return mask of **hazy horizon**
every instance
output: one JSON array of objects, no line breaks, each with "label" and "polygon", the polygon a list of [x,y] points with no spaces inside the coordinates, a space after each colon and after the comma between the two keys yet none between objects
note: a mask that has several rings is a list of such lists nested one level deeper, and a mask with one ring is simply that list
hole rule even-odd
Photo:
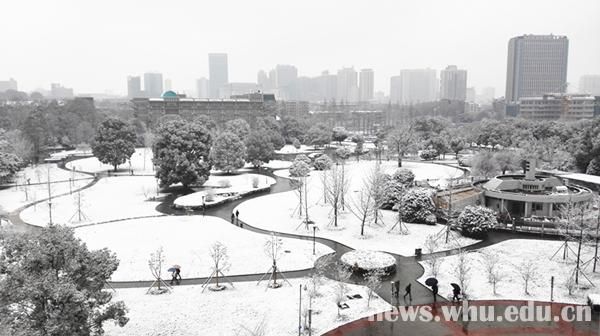
[{"label": "hazy horizon", "polygon": [[430,68],[440,70],[451,64],[468,71],[468,87],[475,86],[480,93],[483,87],[494,86],[497,96],[504,96],[508,39],[525,34],[546,34],[565,35],[570,39],[568,78],[571,91],[577,88],[580,76],[587,74],[600,74],[600,20],[595,19],[600,10],[600,0],[585,0],[569,3],[555,1],[447,1],[431,0],[407,3],[378,0],[366,2],[346,1],[342,4],[312,0],[284,3],[272,0],[256,2],[236,1],[203,3],[191,1],[146,1],[139,3],[110,0],[96,2],[68,0],[46,1],[23,0],[4,4],[4,13],[9,13],[0,24],[3,33],[0,41],[4,47],[0,69],[0,80],[16,78],[20,90],[48,89],[53,81],[75,89],[76,93],[126,93],[126,77],[152,71],[163,73],[165,79],[171,79],[175,90],[191,93],[197,78],[208,77],[208,52],[226,52],[229,57],[229,82],[255,82],[258,70],[270,70],[278,64],[291,64],[297,66],[300,76],[316,76],[326,69],[335,74],[341,67],[372,68],[375,72],[375,90],[389,93],[389,79],[402,69],[417,68]]}]

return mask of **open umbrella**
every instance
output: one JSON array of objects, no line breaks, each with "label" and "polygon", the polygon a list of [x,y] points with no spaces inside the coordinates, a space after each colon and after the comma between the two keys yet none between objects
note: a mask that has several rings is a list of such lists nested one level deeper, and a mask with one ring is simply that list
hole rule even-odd
[{"label": "open umbrella", "polygon": [[426,279],[425,284],[428,286],[433,286],[438,284],[438,280],[437,279],[432,277],[433,278],[430,278]]},{"label": "open umbrella", "polygon": [[167,271],[170,272],[175,272],[176,270],[180,270],[181,268],[181,266],[179,265],[175,265],[171,266]]},{"label": "open umbrella", "polygon": [[459,285],[455,283],[451,283],[450,285],[452,286],[454,291],[456,291],[460,293],[460,287]]}]

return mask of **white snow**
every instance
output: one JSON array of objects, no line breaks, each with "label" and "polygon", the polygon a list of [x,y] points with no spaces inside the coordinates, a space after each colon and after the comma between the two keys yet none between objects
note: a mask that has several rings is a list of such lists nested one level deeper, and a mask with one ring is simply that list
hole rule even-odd
[{"label": "white snow", "polygon": [[308,153],[314,151],[313,149],[305,145],[300,145],[302,146],[298,149],[293,146],[294,145],[288,144],[286,145],[280,149],[275,151],[276,154],[293,154]]},{"label": "white snow", "polygon": [[[559,302],[585,304],[587,294],[600,292],[597,288],[592,287],[587,281],[584,276],[580,274],[580,284],[586,288],[576,289],[573,295],[569,295],[566,285],[574,270],[577,246],[573,241],[569,245],[573,251],[569,250],[569,258],[564,262],[562,258],[562,241],[555,241],[524,239],[515,239],[502,242],[467,254],[468,264],[471,268],[469,284],[466,291],[470,299],[482,300],[505,299],[550,301],[550,286],[551,276],[554,276],[554,301]],[[482,256],[479,250],[498,254],[500,258],[498,265],[501,272],[505,277],[497,286],[497,295],[493,294],[492,285],[488,283],[486,270],[482,264]],[[444,296],[451,292],[450,283],[459,281],[453,272],[459,257],[455,256],[441,258],[440,274],[437,278],[440,282],[440,294]],[[517,270],[519,265],[525,261],[533,260],[540,276],[534,282],[529,284],[529,295],[524,293],[523,281]],[[584,272],[596,286],[600,285],[600,273],[592,273],[592,267],[589,263]],[[593,259],[593,246],[587,246],[583,249],[582,258],[583,262]],[[430,277],[430,268],[426,262],[421,262],[426,271],[419,281],[424,282],[426,278]],[[552,255],[558,251],[557,255],[551,259]]]},{"label": "white snow", "polygon": [[[298,334],[299,294],[299,286],[307,284],[307,279],[290,279],[291,285],[286,285],[280,288],[266,290],[264,285],[257,286],[255,282],[234,282],[235,288],[220,292],[202,291],[201,286],[177,286],[172,293],[161,295],[145,295],[146,288],[128,289],[118,289],[113,300],[123,300],[128,308],[129,323],[123,329],[109,322],[104,325],[107,336],[143,336],[150,335],[159,336],[174,335],[183,336],[202,335],[219,336],[250,335],[244,328],[253,330],[264,320],[265,332],[263,336],[292,336]],[[312,300],[312,308],[320,312],[312,316],[313,335],[320,335],[345,323],[391,309],[389,304],[377,296],[371,300],[370,308],[367,307],[367,290],[364,286],[348,285],[347,295],[359,294],[364,298],[344,301],[349,305],[348,309],[341,310],[343,318],[338,320],[335,300],[336,282],[324,279],[318,291],[321,295]],[[310,305],[308,295],[303,290],[302,312]]]},{"label": "white snow", "polygon": [[[88,223],[94,223],[127,218],[161,214],[154,209],[160,202],[148,200],[156,195],[156,182],[154,178],[149,176],[121,176],[119,177],[105,177],[101,179],[93,186],[81,192],[81,209],[83,214],[81,223],[79,219],[78,207],[78,193],[53,199],[52,208],[53,222],[62,224],[75,226]],[[49,220],[48,204],[39,204],[34,207],[29,207],[21,213],[21,218],[26,222],[34,225],[45,226]]]},{"label": "white snow", "polygon": [[[117,167],[119,172],[129,174],[129,170],[133,170],[135,174],[154,174],[153,169],[152,157],[153,157],[151,148],[136,148],[136,150],[128,162],[127,162]],[[92,173],[97,173],[109,171],[112,172],[114,168],[110,165],[101,163],[95,156],[83,159],[75,160],[67,163],[66,166],[69,170],[75,167],[76,170]]]},{"label": "white snow", "polygon": [[396,262],[395,258],[387,253],[369,250],[356,250],[345,253],[341,258],[341,261],[345,264],[351,266],[356,266],[363,270],[371,270],[384,269],[393,266]]},{"label": "white snow", "polygon": [[[207,181],[203,185],[204,189],[200,191],[177,198],[173,203],[179,207],[195,207],[202,206],[203,202],[207,204],[217,203],[230,198],[236,198],[242,195],[258,190],[265,189],[276,183],[276,180],[268,176],[256,174],[240,174],[238,175],[225,175],[219,176],[211,175]],[[209,189],[214,191],[215,196],[213,201],[202,200],[204,195],[205,197]],[[258,184],[255,188],[253,185],[255,178]],[[222,187],[225,185],[232,185],[229,187]]]},{"label": "white snow", "polygon": [[[228,247],[231,268],[224,273],[232,275],[241,274],[263,273],[267,271],[273,262],[264,252],[264,243],[271,238],[267,235],[252,232],[238,227],[220,218],[209,216],[168,216],[164,217],[130,220],[77,228],[75,232],[91,249],[107,248],[116,253],[120,261],[120,265],[111,280],[118,281],[149,280],[153,279],[147,266],[150,254],[163,246],[166,260],[165,275],[169,265],[175,264],[182,265],[182,277],[207,277],[211,274],[209,249],[214,242],[219,241]],[[321,244],[316,244],[316,255],[311,254],[313,246],[311,241],[282,238],[282,249],[289,252],[283,253],[278,265],[282,271],[312,268],[317,257],[333,252],[331,249]]]},{"label": "white snow", "polygon": [[[317,236],[331,239],[356,249],[377,250],[404,255],[413,255],[415,248],[422,248],[427,237],[444,231],[446,227],[441,225],[405,224],[409,231],[409,235],[401,235],[398,227],[392,228],[397,221],[397,212],[383,210],[382,214],[384,226],[369,225],[365,227],[365,236],[360,236],[360,220],[353,215],[348,209],[342,211],[338,218],[338,228],[334,227],[332,223],[333,217],[330,205],[323,202],[323,194],[321,178],[323,172],[312,171],[308,179],[308,211],[310,220],[314,221],[319,229],[315,232]],[[251,225],[268,230],[312,236],[312,228],[302,224],[298,211],[298,194],[294,191],[267,195],[246,201],[237,207],[240,212],[240,219]],[[352,205],[352,198],[363,186],[363,179],[371,172],[374,162],[361,161],[348,163],[345,168],[350,180],[346,203]],[[415,174],[417,179],[438,178],[444,178],[449,175],[456,174],[460,171],[454,168],[438,165],[422,163],[405,162],[403,166],[412,170]],[[383,162],[383,169],[387,172],[393,172],[396,168],[396,162]],[[478,241],[462,237],[459,240],[460,245],[469,245]],[[274,173],[282,177],[289,176],[289,170],[279,170]],[[439,250],[454,248],[453,244],[439,246]],[[265,215],[265,209],[268,209],[268,215]]]},{"label": "white snow", "polygon": [[[60,168],[55,164],[42,164],[35,166],[30,166],[26,168],[18,173],[15,180],[19,186],[0,190],[0,206],[6,211],[13,211],[27,204],[32,203],[37,200],[48,198],[48,187],[47,183],[49,174],[51,182],[64,181],[60,183],[52,183],[50,188],[52,195],[59,195],[84,186],[92,181],[92,177],[85,174],[71,172]],[[27,185],[27,179],[34,185]],[[69,179],[74,179],[70,183]]]}]

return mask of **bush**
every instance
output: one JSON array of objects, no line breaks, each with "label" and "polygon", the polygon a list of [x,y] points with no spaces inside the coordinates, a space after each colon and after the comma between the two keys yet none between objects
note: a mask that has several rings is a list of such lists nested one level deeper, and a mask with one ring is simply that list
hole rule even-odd
[{"label": "bush", "polygon": [[300,149],[301,148],[301,144],[299,140],[296,138],[295,137],[292,141],[292,145],[297,149]]},{"label": "bush", "polygon": [[494,211],[488,208],[480,206],[466,206],[458,217],[458,222],[465,236],[478,237],[485,236],[489,230],[494,227],[497,223],[496,215]]},{"label": "bush", "polygon": [[213,202],[215,199],[215,193],[213,189],[210,189],[206,191],[205,196],[205,201],[208,202]]},{"label": "bush", "polygon": [[295,157],[294,161],[300,161],[304,162],[309,165],[311,164],[311,159],[307,157],[307,156],[303,154],[300,154]]},{"label": "bush", "polygon": [[419,187],[417,188],[412,188],[405,192],[400,199],[400,200],[396,207],[400,213],[402,220],[406,222],[413,223],[434,224],[436,223],[435,208],[433,201],[433,190]]},{"label": "bush", "polygon": [[383,181],[383,200],[382,208],[387,209],[391,209],[394,205],[398,203],[404,192],[413,185],[414,180],[415,176],[410,170],[403,168],[399,168],[391,175],[385,175]]},{"label": "bush", "polygon": [[438,157],[438,152],[434,149],[425,149],[427,150],[423,150],[420,154],[421,159],[426,160],[424,161],[433,160]]},{"label": "bush", "polygon": [[319,156],[315,161],[313,167],[317,170],[326,170],[330,169],[333,164],[333,163],[332,159],[327,155],[326,154]]},{"label": "bush", "polygon": [[253,178],[252,176],[252,187],[254,188],[258,188],[259,184],[259,178],[258,176],[254,176]]},{"label": "bush", "polygon": [[232,186],[231,181],[228,179],[219,180],[218,185],[223,188],[228,188]]}]

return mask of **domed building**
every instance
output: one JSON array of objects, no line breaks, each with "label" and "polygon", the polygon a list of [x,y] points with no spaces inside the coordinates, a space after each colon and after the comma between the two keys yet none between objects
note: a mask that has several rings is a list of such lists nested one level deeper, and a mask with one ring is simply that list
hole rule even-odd
[{"label": "domed building", "polygon": [[481,192],[485,206],[503,215],[514,218],[544,217],[549,218],[559,216],[559,211],[564,205],[590,202],[593,197],[591,190],[582,186],[570,184],[567,180],[562,180],[557,176],[536,174],[535,161],[531,160],[527,165],[526,173],[517,175],[503,175],[497,176],[487,181],[483,181],[474,185]]}]

